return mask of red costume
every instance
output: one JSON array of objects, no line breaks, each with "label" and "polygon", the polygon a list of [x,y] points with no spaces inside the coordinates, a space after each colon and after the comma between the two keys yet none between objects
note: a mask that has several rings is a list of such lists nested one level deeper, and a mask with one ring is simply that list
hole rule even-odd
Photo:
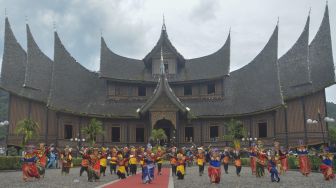
[{"label": "red costume", "polygon": [[308,176],[308,175],[311,171],[311,167],[309,158],[308,157],[308,151],[304,146],[300,146],[298,149],[297,154],[298,152],[299,165],[300,171],[303,175]]}]

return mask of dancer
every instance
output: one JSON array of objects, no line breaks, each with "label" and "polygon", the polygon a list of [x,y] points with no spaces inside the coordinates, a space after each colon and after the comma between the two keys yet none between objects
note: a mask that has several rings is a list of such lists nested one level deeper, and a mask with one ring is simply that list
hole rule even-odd
[{"label": "dancer", "polygon": [[258,140],[257,143],[256,152],[257,152],[256,169],[256,177],[263,177],[265,173],[265,172],[264,168],[266,164],[266,160],[267,156],[263,147],[263,142],[260,140]]},{"label": "dancer", "polygon": [[89,175],[88,168],[89,163],[88,150],[90,149],[86,148],[82,148],[79,152],[80,153],[82,157],[81,164],[80,172],[80,176],[82,176],[82,174],[84,171],[88,174],[86,175]]},{"label": "dancer", "polygon": [[198,152],[196,156],[197,162],[197,164],[199,168],[199,176],[202,176],[204,172],[205,161],[205,157],[204,150],[202,147],[197,148],[198,150]]},{"label": "dancer", "polygon": [[116,148],[112,148],[111,150],[110,157],[110,171],[111,175],[112,173],[116,174],[117,173],[116,168],[117,170],[117,152]]},{"label": "dancer", "polygon": [[230,152],[228,147],[226,147],[225,146],[224,151],[222,155],[223,161],[224,170],[226,174],[228,174],[228,170],[229,162],[231,157]]},{"label": "dancer", "polygon": [[99,150],[96,146],[95,148],[91,148],[91,150],[88,156],[87,156],[89,160],[88,171],[88,181],[91,182],[95,181],[95,182],[99,181],[100,177],[100,165],[101,153],[100,155]]},{"label": "dancer", "polygon": [[171,149],[171,153],[169,154],[170,158],[170,162],[172,171],[172,176],[176,176],[177,162],[176,147],[174,147]]},{"label": "dancer", "polygon": [[328,148],[322,155],[322,164],[320,166],[321,171],[324,176],[325,180],[328,181],[334,179],[335,177],[333,170],[333,155],[331,152],[330,154]]},{"label": "dancer", "polygon": [[282,168],[282,172],[281,170],[280,174],[285,174],[287,172],[288,168],[288,161],[287,154],[288,156],[288,151],[285,150],[283,146],[281,146],[280,149],[280,159]]},{"label": "dancer", "polygon": [[214,183],[218,184],[220,181],[221,170],[220,168],[221,162],[218,150],[219,149],[215,148],[210,152],[210,158],[208,170],[208,175],[210,179],[210,183]]},{"label": "dancer", "polygon": [[309,158],[308,157],[308,152],[309,154],[307,147],[304,145],[302,140],[299,140],[299,146],[297,150],[298,157],[299,163],[300,173],[301,171],[302,175],[307,176],[309,175],[311,171],[311,167]]},{"label": "dancer", "polygon": [[70,146],[66,146],[66,147],[61,155],[62,169],[61,171],[62,175],[66,175],[69,174],[72,163],[71,148],[68,147]]},{"label": "dancer", "polygon": [[131,154],[129,160],[130,171],[131,175],[136,175],[137,167],[137,156],[136,158],[135,152],[132,152],[131,150]]},{"label": "dancer", "polygon": [[239,178],[240,176],[241,168],[242,168],[240,156],[241,156],[240,151],[240,142],[239,140],[235,140],[234,143],[235,148],[233,152],[233,157],[235,161],[234,162],[236,169],[236,173]]},{"label": "dancer", "polygon": [[36,164],[37,158],[36,154],[34,151],[34,146],[32,145],[27,145],[23,153],[22,164],[23,181],[27,181],[31,178],[34,178],[39,179],[40,177]]},{"label": "dancer", "polygon": [[155,166],[154,164],[155,160],[155,154],[153,153],[151,153],[150,149],[147,149],[147,152],[144,153],[144,162],[142,170],[142,182],[145,184],[151,183],[152,182],[154,178],[154,174]]},{"label": "dancer", "polygon": [[117,163],[118,167],[117,170],[117,174],[119,179],[125,179],[126,177],[126,162],[127,158],[124,158],[121,151],[118,151],[117,156]]},{"label": "dancer", "polygon": [[256,144],[254,143],[252,143],[248,153],[249,155],[250,161],[250,165],[252,173],[252,175],[256,175],[256,159],[257,155],[256,148]]},{"label": "dancer", "polygon": [[279,178],[277,167],[277,163],[278,163],[276,159],[275,152],[273,151],[271,155],[269,157],[269,171],[271,174],[271,181],[274,182],[279,182],[280,180],[280,176]]},{"label": "dancer", "polygon": [[161,148],[162,147],[158,147],[156,157],[156,161],[158,168],[158,175],[161,175],[162,164],[163,162],[162,158],[164,154],[164,153]]},{"label": "dancer", "polygon": [[57,158],[56,150],[53,144],[50,145],[50,150],[48,154],[48,159],[47,168],[56,168],[56,164]]},{"label": "dancer", "polygon": [[180,151],[177,155],[176,171],[176,174],[179,180],[183,180],[184,179],[185,171],[185,161],[186,163],[185,158],[186,160],[185,156],[184,156],[182,151]]},{"label": "dancer", "polygon": [[100,174],[103,174],[104,177],[105,175],[107,164],[107,148],[103,147],[101,148],[100,163]]},{"label": "dancer", "polygon": [[45,144],[40,142],[39,147],[36,151],[36,155],[38,159],[36,164],[38,171],[40,175],[40,177],[44,177],[45,174],[45,170],[47,162],[47,155],[49,152],[49,148],[46,148]]}]

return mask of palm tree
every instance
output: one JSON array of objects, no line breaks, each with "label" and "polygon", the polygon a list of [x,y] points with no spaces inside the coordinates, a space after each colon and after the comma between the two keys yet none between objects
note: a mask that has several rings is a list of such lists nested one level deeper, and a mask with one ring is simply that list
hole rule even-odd
[{"label": "palm tree", "polygon": [[160,140],[164,140],[167,139],[167,136],[164,130],[162,129],[153,129],[151,133],[151,138],[152,140],[157,141],[158,146],[160,144]]},{"label": "palm tree", "polygon": [[38,123],[30,119],[24,119],[17,123],[16,133],[19,135],[19,134],[23,136],[22,145],[24,145],[28,143],[28,141],[35,137],[37,137],[39,132],[40,127]]},{"label": "palm tree", "polygon": [[84,126],[81,130],[82,132],[83,133],[87,135],[87,139],[90,144],[93,145],[96,143],[96,137],[99,135],[103,135],[104,133],[102,125],[102,122],[97,120],[94,117],[85,128]]}]

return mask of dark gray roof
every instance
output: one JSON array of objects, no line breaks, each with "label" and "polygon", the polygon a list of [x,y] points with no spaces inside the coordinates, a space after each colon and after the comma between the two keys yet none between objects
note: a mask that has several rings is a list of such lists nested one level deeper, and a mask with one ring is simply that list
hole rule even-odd
[{"label": "dark gray roof", "polygon": [[312,42],[309,45],[309,21],[310,17],[308,17],[304,30],[297,41],[290,50],[279,59],[279,63],[280,77],[283,94],[285,99],[289,99],[306,95],[317,91],[327,87],[335,83],[334,66],[332,53],[330,29],[328,6],[326,7],[323,19],[319,29]]},{"label": "dark gray roof", "polygon": [[99,78],[98,74],[94,72],[91,72],[77,62],[64,47],[55,31],[55,36],[54,59],[52,80],[48,105],[50,108],[66,112],[85,115],[94,115],[114,117],[129,116],[137,117],[136,109],[141,105],[137,103],[127,104],[113,102],[106,101],[106,88],[105,81]]},{"label": "dark gray roof", "polygon": [[309,46],[309,60],[311,72],[311,77],[313,85],[313,92],[320,90],[331,85],[335,84],[335,71],[333,58],[332,53],[332,48],[330,28],[328,6],[326,6],[324,16],[321,24],[317,33],[312,41]]},{"label": "dark gray roof", "polygon": [[304,29],[300,36],[296,42],[291,48],[291,49],[284,54],[278,61],[282,91],[285,98],[291,98],[301,94],[302,90],[306,88],[307,90],[311,84],[310,76],[310,72],[308,60],[308,54],[309,32],[309,26],[310,16],[308,16]]},{"label": "dark gray roof", "polygon": [[242,68],[235,71],[231,72],[229,77],[225,78],[224,87],[225,85],[225,92],[224,99],[219,101],[214,100],[194,102],[188,101],[182,101],[191,109],[191,113],[197,116],[230,116],[254,113],[265,111],[275,108],[283,104],[283,101],[280,88],[277,64],[278,34],[278,25],[274,31],[270,39],[262,51],[248,64]]},{"label": "dark gray roof", "polygon": [[30,29],[28,25],[26,25],[27,33],[27,63],[25,73],[25,79],[24,86],[26,89],[25,95],[35,100],[46,102],[49,95],[51,77],[52,73],[52,60],[43,53],[38,46],[35,41],[31,33]]},{"label": "dark gray roof", "polygon": [[[179,82],[186,81],[203,80],[214,79],[222,77],[229,74],[230,64],[230,34],[225,43],[219,50],[212,54],[203,57],[192,59],[187,59],[185,63],[184,67],[180,67],[180,71],[177,75],[168,77],[169,82]],[[103,38],[101,40],[101,55],[100,72],[100,76],[103,77],[115,80],[125,81],[148,82],[157,82],[157,78],[153,77],[151,71],[147,68],[145,66],[144,62],[140,60],[132,59],[120,56],[112,52],[107,46]],[[155,48],[155,52],[157,53],[158,43]]]},{"label": "dark gray roof", "polygon": [[186,106],[185,106],[175,94],[171,88],[168,82],[168,80],[164,71],[161,71],[160,77],[157,84],[156,89],[155,88],[153,95],[146,101],[147,102],[140,107],[142,108],[139,108],[139,113],[143,114],[148,111],[151,107],[161,96],[168,97],[169,100],[182,112],[186,112],[187,110]]},{"label": "dark gray roof", "polygon": [[22,85],[23,87],[25,77],[26,61],[26,53],[19,43],[17,41],[12,31],[8,18],[6,16],[5,23],[4,49],[2,62],[1,77],[1,88],[5,90],[18,95],[22,94],[23,90]]},{"label": "dark gray roof", "polygon": [[163,24],[160,37],[158,41],[152,50],[147,54],[143,60],[143,61],[147,67],[151,68],[152,59],[154,56],[159,54],[161,49],[162,49],[165,51],[173,53],[176,57],[178,64],[184,66],[185,61],[184,57],[180,54],[172,44],[169,39],[168,36],[165,24]]}]

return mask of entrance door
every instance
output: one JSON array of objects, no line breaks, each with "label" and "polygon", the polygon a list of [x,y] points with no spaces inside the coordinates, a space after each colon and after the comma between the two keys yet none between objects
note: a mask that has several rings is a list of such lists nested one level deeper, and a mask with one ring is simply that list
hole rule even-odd
[{"label": "entrance door", "polygon": [[172,140],[171,139],[176,135],[173,135],[174,129],[174,127],[172,123],[171,122],[171,121],[164,119],[158,121],[157,122],[154,127],[154,129],[162,129],[164,130],[167,137],[167,140],[161,140],[160,143],[162,145],[166,145],[164,144],[170,145]]}]

